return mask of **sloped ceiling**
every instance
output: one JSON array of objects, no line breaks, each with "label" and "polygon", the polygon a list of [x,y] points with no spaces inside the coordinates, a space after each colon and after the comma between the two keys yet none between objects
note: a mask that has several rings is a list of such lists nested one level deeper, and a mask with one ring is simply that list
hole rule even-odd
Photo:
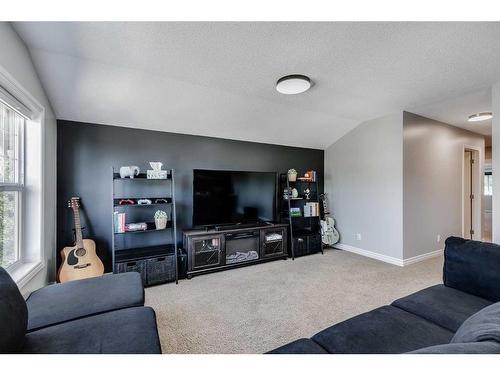
[{"label": "sloped ceiling", "polygon": [[[490,86],[500,79],[500,23],[320,23],[295,22],[257,23],[190,23],[121,23],[17,22],[12,25],[29,48],[36,67],[58,118],[70,120],[314,148],[325,148],[363,121],[399,111],[415,109],[416,113],[460,126],[468,126],[463,116],[490,107],[487,95]],[[284,97],[274,89],[278,77],[293,73],[308,74],[314,82],[312,89],[304,94]],[[466,107],[457,99],[475,94],[477,100]]]},{"label": "sloped ceiling", "polygon": [[492,132],[492,121],[488,120],[477,122],[468,122],[468,117],[473,114],[481,112],[486,112],[491,111],[491,87],[478,90],[456,97],[449,98],[422,106],[411,108],[412,112],[443,122],[450,124],[487,136],[491,136]]}]

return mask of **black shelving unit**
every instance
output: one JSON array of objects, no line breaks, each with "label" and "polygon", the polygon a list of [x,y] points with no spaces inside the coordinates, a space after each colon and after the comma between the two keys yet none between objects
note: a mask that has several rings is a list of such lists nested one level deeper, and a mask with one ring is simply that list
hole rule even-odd
[{"label": "black shelving unit", "polygon": [[[178,260],[176,210],[174,169],[167,170],[168,179],[148,179],[146,173],[141,173],[133,178],[121,178],[117,170],[112,167],[112,265],[114,273],[133,271],[140,272],[145,286],[171,281],[178,283]],[[114,212],[125,212],[129,218],[126,222],[147,222],[147,230],[115,232],[114,217]],[[170,218],[165,229],[156,229],[154,221],[155,209],[161,209],[170,213]],[[138,199],[150,199],[152,204],[120,204],[121,200],[133,199],[135,203]],[[162,202],[154,202],[160,198]]]},{"label": "black shelving unit", "polygon": [[[319,210],[318,211],[318,216],[311,216],[305,217],[303,208],[306,203],[310,202],[319,203],[319,185],[317,181],[305,181],[303,180],[289,181],[287,174],[280,174],[280,221],[289,223],[289,254],[293,259],[297,256],[307,255],[319,252],[323,253],[321,241],[321,228]],[[301,216],[291,216],[291,210],[294,206],[301,209]],[[299,195],[296,199],[291,197],[291,191],[294,187],[298,190]],[[308,187],[310,190],[309,199],[305,198],[304,191]],[[288,199],[284,194],[285,188],[288,192]]]}]

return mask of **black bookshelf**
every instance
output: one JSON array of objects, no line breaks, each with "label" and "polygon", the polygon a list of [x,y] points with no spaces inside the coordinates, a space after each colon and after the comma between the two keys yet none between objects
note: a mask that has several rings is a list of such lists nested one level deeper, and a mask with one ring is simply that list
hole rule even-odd
[{"label": "black bookshelf", "polygon": [[[297,256],[307,255],[319,252],[323,253],[321,238],[321,234],[319,190],[319,185],[317,179],[313,181],[298,180],[294,181],[290,181],[287,174],[280,174],[279,185],[280,190],[279,194],[280,204],[279,216],[280,222],[289,223],[289,239],[288,243],[289,255],[293,259]],[[318,216],[304,216],[304,205],[309,202],[313,202],[318,204]],[[291,216],[291,208],[300,208],[301,216]],[[294,187],[298,190],[299,196],[292,199],[291,191]],[[306,198],[304,191],[308,187],[310,191],[309,198]],[[285,189],[288,193],[288,199],[285,195]]]},{"label": "black bookshelf", "polygon": [[[140,272],[145,286],[172,281],[178,282],[178,260],[175,185],[174,169],[168,170],[168,179],[148,179],[146,173],[141,173],[133,178],[121,178],[116,169],[112,167],[112,264],[114,273],[133,271]],[[146,222],[147,228],[143,230],[119,232],[115,232],[115,212],[126,213],[127,223],[134,222]],[[165,210],[170,216],[165,229],[156,229],[154,221],[154,214],[157,209]],[[138,199],[149,199],[152,204],[137,204]],[[121,200],[131,199],[135,204],[120,204]],[[154,202],[159,199],[163,200],[160,202]]]}]

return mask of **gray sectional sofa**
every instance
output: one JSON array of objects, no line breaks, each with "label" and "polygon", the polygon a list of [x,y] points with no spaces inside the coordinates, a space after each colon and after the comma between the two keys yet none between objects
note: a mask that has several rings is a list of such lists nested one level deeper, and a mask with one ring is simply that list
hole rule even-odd
[{"label": "gray sectional sofa", "polygon": [[47,286],[32,293],[25,302],[17,286],[6,271],[0,267],[0,353],[87,353],[130,354],[134,353],[147,354],[161,353],[154,309],[144,306],[144,289],[139,273],[110,274],[99,277]]},{"label": "gray sectional sofa", "polygon": [[500,245],[467,240],[451,236],[446,241],[444,256],[443,284],[430,287],[395,301],[389,306],[384,306],[352,318],[327,328],[310,338],[302,338],[269,352],[273,354],[386,353],[500,353],[500,293]]},{"label": "gray sectional sofa", "polygon": [[[334,325],[309,338],[300,339],[269,352],[277,354],[377,353],[500,353],[500,269],[500,245],[491,244],[451,237],[446,240],[443,275],[444,283],[420,291],[395,301],[389,306],[384,306]],[[0,267],[0,353],[161,353],[155,314],[151,308],[144,306],[144,290],[139,273],[118,274],[48,286],[32,293],[26,302],[16,285],[5,270]]]}]

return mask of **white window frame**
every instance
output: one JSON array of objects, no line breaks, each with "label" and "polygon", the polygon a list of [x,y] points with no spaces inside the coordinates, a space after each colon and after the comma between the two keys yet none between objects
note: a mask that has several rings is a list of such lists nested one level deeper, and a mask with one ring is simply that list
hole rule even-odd
[{"label": "white window frame", "polygon": [[[8,72],[0,65],[0,93],[9,106],[13,107],[28,118],[25,122],[23,149],[23,193],[19,213],[20,217],[19,236],[19,261],[8,267],[7,271],[21,289],[30,280],[46,267],[45,252],[44,218],[45,206],[44,156],[45,152],[45,108]],[[34,168],[37,176],[31,176]],[[28,158],[31,164],[28,168],[27,162]],[[26,215],[29,208],[30,214]]]},{"label": "white window frame", "polygon": [[24,163],[25,159],[25,147],[24,143],[26,127],[26,123],[28,119],[26,116],[14,108],[12,104],[3,99],[5,97],[0,95],[0,102],[9,107],[12,111],[16,112],[24,118],[24,121],[21,129],[18,134],[19,139],[17,140],[19,149],[18,152],[18,167],[16,171],[18,183],[8,183],[0,182],[0,192],[19,192],[18,197],[16,217],[16,230],[17,228],[16,238],[17,242],[16,255],[17,260],[5,268],[9,273],[13,273],[23,265],[26,261],[26,255],[23,249],[23,224],[24,222],[23,217],[25,189],[24,182],[24,173],[25,167]]}]

